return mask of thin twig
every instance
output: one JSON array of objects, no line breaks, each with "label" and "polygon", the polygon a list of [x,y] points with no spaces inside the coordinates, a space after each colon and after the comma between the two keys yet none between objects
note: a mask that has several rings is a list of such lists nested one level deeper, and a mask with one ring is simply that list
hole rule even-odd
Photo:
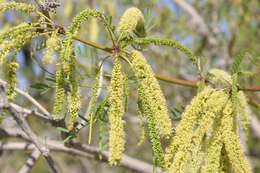
[{"label": "thin twig", "polygon": [[0,110],[5,109],[3,110],[8,110],[8,111],[12,116],[15,120],[16,122],[19,126],[31,140],[44,157],[53,172],[54,173],[58,173],[58,171],[51,156],[49,154],[49,149],[43,144],[41,142],[38,138],[36,134],[32,131],[29,125],[25,119],[25,118],[21,113],[16,111],[17,110],[12,107],[11,107],[7,99],[6,95],[4,95],[5,91],[4,87],[0,85],[0,94],[2,98],[1,99]]},{"label": "thin twig", "polygon": [[[26,92],[21,90],[17,88],[15,88],[15,90],[16,92],[24,97],[29,101],[35,106],[44,114],[49,117],[50,115],[48,111],[40,104],[31,96],[27,93]],[[0,85],[6,86],[7,83],[1,79],[0,80]]]},{"label": "thin twig", "polygon": [[18,173],[29,173],[35,164],[36,162],[39,158],[41,154],[38,149],[34,149],[32,153],[26,161],[25,163],[19,171]]}]

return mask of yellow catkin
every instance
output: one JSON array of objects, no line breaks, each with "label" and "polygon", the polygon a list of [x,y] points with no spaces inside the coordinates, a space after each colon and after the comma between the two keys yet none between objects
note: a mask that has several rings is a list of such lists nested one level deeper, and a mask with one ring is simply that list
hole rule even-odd
[{"label": "yellow catkin", "polygon": [[221,137],[222,139],[222,133],[220,125],[220,123],[218,123],[216,129],[216,130],[213,135],[212,139],[211,139],[208,147],[206,148],[207,152],[205,159],[205,164],[202,170],[202,173],[213,173],[218,172],[215,170],[219,170],[221,167],[221,152],[223,147],[223,143]]},{"label": "yellow catkin", "polygon": [[193,152],[197,150],[193,150],[198,146],[201,145],[202,140],[205,135],[210,129],[213,125],[215,119],[222,109],[225,103],[227,102],[228,98],[225,92],[221,91],[222,90],[217,90],[212,93],[202,109],[200,121],[197,128],[191,130],[189,133],[193,135],[182,137],[184,142],[180,145],[178,150],[174,157],[173,163],[170,168],[170,172],[179,173],[184,173],[187,165]]},{"label": "yellow catkin", "polygon": [[166,148],[165,161],[168,167],[171,165],[174,154],[177,150],[179,146],[185,143],[185,138],[191,138],[192,133],[191,133],[193,128],[194,128],[197,123],[198,119],[198,115],[200,115],[202,111],[202,108],[206,105],[206,101],[215,90],[209,87],[205,87],[203,91],[198,94],[197,96],[193,98],[190,105],[186,108],[184,113],[182,115],[182,119],[180,123],[178,125],[176,129],[176,134],[173,138],[171,144]]},{"label": "yellow catkin", "polygon": [[143,94],[140,94],[141,100],[145,100],[149,106],[150,112],[152,112],[153,119],[155,120],[155,124],[156,128],[159,132],[159,134],[165,137],[169,137],[172,133],[172,127],[171,120],[168,114],[168,111],[166,101],[162,91],[158,82],[154,76],[152,69],[145,59],[141,52],[135,51],[133,51],[132,56],[132,68],[137,79],[139,87],[139,93],[143,91]]},{"label": "yellow catkin", "polygon": [[121,34],[125,35],[129,35],[130,33],[134,32],[140,35],[140,36],[144,36],[145,35],[144,24],[144,17],[142,13],[139,9],[135,7],[131,7],[125,11],[123,15],[120,19],[119,26],[118,25],[118,30]]},{"label": "yellow catkin", "polygon": [[15,62],[11,62],[11,63],[6,64],[5,72],[6,74],[6,78],[8,83],[7,84],[7,95],[8,99],[12,100],[13,98],[14,100],[15,94],[16,96],[15,89],[17,81],[16,74],[17,69],[19,66],[19,64]]},{"label": "yellow catkin", "polygon": [[240,143],[239,137],[237,133],[237,132],[234,131],[234,118],[232,102],[229,99],[229,101],[226,105],[223,111],[222,124],[221,123],[222,129],[222,137],[227,155],[234,171],[234,172],[239,173],[251,173],[252,171],[250,166],[247,160],[244,155],[244,152]]},{"label": "yellow catkin", "polygon": [[124,121],[122,118],[125,112],[124,103],[124,85],[125,77],[122,71],[120,60],[116,57],[114,64],[114,66],[112,72],[111,82],[109,88],[108,94],[109,94],[108,98],[109,104],[110,105],[108,115],[110,128],[109,135],[109,150],[110,154],[109,159],[109,163],[112,165],[117,165],[120,161],[121,160],[124,149],[125,142]]}]

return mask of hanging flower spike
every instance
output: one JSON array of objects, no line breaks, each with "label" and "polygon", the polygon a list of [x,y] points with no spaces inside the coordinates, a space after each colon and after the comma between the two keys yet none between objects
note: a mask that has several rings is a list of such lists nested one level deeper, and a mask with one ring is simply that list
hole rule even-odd
[{"label": "hanging flower spike", "polygon": [[251,167],[250,166],[244,155],[244,152],[240,143],[239,137],[236,131],[234,131],[234,119],[235,117],[231,100],[230,100],[225,107],[223,111],[223,115],[222,122],[221,127],[222,125],[222,138],[225,148],[228,157],[233,169],[234,169],[234,172],[241,173],[252,173]]},{"label": "hanging flower spike", "polygon": [[156,125],[156,120],[151,109],[149,101],[145,99],[145,94],[143,91],[145,90],[141,87],[143,86],[139,86],[138,91],[139,98],[138,105],[139,110],[143,117],[146,116],[147,121],[148,131],[149,136],[152,147],[153,153],[154,158],[153,159],[155,162],[156,167],[157,165],[163,168],[165,168],[165,164],[163,154],[163,149],[161,145],[160,137],[157,130]]},{"label": "hanging flower spike", "polygon": [[139,9],[135,7],[131,7],[125,11],[123,15],[120,19],[118,30],[123,36],[127,36],[131,34],[133,32],[138,36],[142,37],[146,36],[144,25],[144,17],[142,13]]},{"label": "hanging flower spike", "polygon": [[149,115],[144,115],[147,116],[152,116],[155,121],[155,126],[159,133],[161,135],[165,137],[170,137],[172,133],[172,127],[171,120],[169,116],[166,101],[162,91],[158,82],[154,76],[152,69],[145,59],[141,53],[137,51],[133,51],[132,54],[132,69],[137,79],[138,83],[138,90],[140,98],[143,102],[144,99],[147,103],[147,109],[151,109],[150,110],[146,112],[150,112]]},{"label": "hanging flower spike", "polygon": [[62,72],[62,68],[61,64],[58,63],[56,66],[56,71],[55,80],[56,78],[55,85],[55,95],[53,111],[53,119],[56,120],[60,120],[64,118],[64,117],[61,112],[62,112],[64,100],[65,100],[65,88],[64,90],[65,84],[64,77]]},{"label": "hanging flower spike", "polygon": [[237,107],[238,111],[237,111],[239,115],[239,119],[241,123],[242,127],[246,134],[247,136],[249,133],[250,116],[250,108],[248,104],[247,98],[243,91],[239,91],[238,94],[238,105]]},{"label": "hanging flower spike", "polygon": [[121,160],[124,149],[125,142],[124,121],[122,118],[125,112],[124,103],[124,87],[125,77],[122,71],[122,69],[120,61],[118,58],[115,58],[114,65],[112,72],[111,82],[109,87],[108,100],[110,106],[109,109],[108,115],[110,128],[109,135],[109,150],[110,154],[109,159],[109,163],[112,165],[117,165],[120,161]]},{"label": "hanging flower spike", "polygon": [[8,99],[13,100],[16,94],[15,92],[16,82],[17,84],[16,72],[19,66],[19,64],[15,62],[10,62],[12,63],[7,63],[6,66],[5,73],[7,74],[5,74],[7,81],[7,95]]},{"label": "hanging flower spike", "polygon": [[[59,64],[60,68],[56,73],[59,73],[56,77],[56,79],[58,75],[59,79],[55,82],[59,82],[56,86],[56,98],[54,106],[54,110],[56,114],[61,115],[62,107],[64,104],[65,99],[59,99],[66,96],[64,95],[67,94],[68,96],[69,107],[70,118],[68,127],[71,131],[73,129],[78,117],[78,112],[80,109],[80,98],[79,93],[80,95],[78,83],[76,79],[75,70],[75,60],[73,56],[73,38],[78,32],[82,23],[89,19],[91,17],[95,17],[97,18],[102,16],[102,13],[99,12],[95,10],[87,9],[81,12],[74,18],[65,35],[65,39],[63,43],[63,45],[60,52],[60,60]],[[64,79],[68,79],[69,85],[70,90],[66,93],[63,88],[62,88],[65,82]],[[58,116],[59,119],[63,116]]]},{"label": "hanging flower spike", "polygon": [[212,131],[213,124],[215,119],[218,118],[219,113],[220,113],[228,99],[228,95],[224,92],[220,90],[217,90],[212,93],[209,98],[205,103],[204,107],[202,107],[201,113],[197,115],[199,119],[199,122],[196,128],[196,127],[189,132],[193,135],[190,135],[184,138],[183,143],[180,144],[179,148],[176,153],[173,160],[173,163],[170,168],[170,172],[178,173],[182,173],[186,172],[187,166],[190,161],[191,156],[194,151],[196,151],[195,148],[201,145],[203,137],[207,134],[208,131]]},{"label": "hanging flower spike", "polygon": [[169,168],[173,161],[174,155],[177,151],[180,145],[184,144],[186,140],[186,138],[191,138],[193,128],[198,124],[199,116],[202,112],[203,107],[205,106],[206,102],[214,91],[215,91],[213,88],[209,87],[205,87],[203,91],[202,91],[196,96],[192,99],[191,104],[187,106],[184,112],[181,117],[182,117],[182,119],[178,125],[176,129],[176,134],[173,138],[171,144],[166,148],[165,161],[167,165],[168,169]]}]

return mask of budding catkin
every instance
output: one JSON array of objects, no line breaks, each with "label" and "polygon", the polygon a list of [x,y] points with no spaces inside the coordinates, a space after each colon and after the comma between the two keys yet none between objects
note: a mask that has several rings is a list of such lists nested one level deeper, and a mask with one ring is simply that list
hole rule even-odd
[{"label": "budding catkin", "polygon": [[125,112],[124,103],[124,87],[125,77],[122,71],[120,60],[117,57],[114,62],[114,66],[112,72],[111,82],[109,88],[108,94],[109,109],[108,115],[110,128],[109,135],[109,150],[110,154],[109,161],[111,165],[117,165],[120,161],[121,160],[124,149],[125,142],[124,121],[122,118]]},{"label": "budding catkin", "polygon": [[145,36],[144,21],[144,17],[142,13],[139,9],[135,7],[131,7],[125,11],[123,15],[120,19],[118,30],[121,34],[125,35],[129,35],[131,32],[135,32],[138,36]]},{"label": "budding catkin", "polygon": [[165,137],[169,137],[172,133],[172,127],[171,120],[168,114],[168,111],[166,101],[159,85],[158,82],[154,76],[152,69],[147,62],[141,53],[137,51],[133,51],[132,56],[132,69],[137,79],[138,83],[138,92],[141,100],[145,100],[147,104],[146,108],[149,109],[150,114],[144,115],[147,116],[152,116],[155,121],[155,125],[157,130],[158,130],[159,134]]}]

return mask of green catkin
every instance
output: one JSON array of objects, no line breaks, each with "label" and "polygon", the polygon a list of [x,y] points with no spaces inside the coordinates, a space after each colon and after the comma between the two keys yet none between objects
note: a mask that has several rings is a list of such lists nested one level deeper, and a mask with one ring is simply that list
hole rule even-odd
[{"label": "green catkin", "polygon": [[123,36],[127,36],[129,35],[133,32],[137,34],[138,36],[142,36],[142,37],[146,35],[145,33],[144,24],[144,17],[142,13],[139,9],[135,7],[131,7],[125,11],[123,15],[120,19],[118,28],[119,34],[120,32]]},{"label": "green catkin", "polygon": [[73,48],[73,38],[78,32],[82,23],[89,19],[89,17],[97,17],[97,18],[102,16],[102,13],[99,12],[95,10],[87,9],[78,14],[73,20],[72,23],[68,29],[68,30],[66,33],[66,37],[64,41],[62,50],[61,51],[61,60],[64,72],[67,76],[69,76],[71,72],[71,68],[72,62],[71,63]]},{"label": "green catkin", "polygon": [[[56,94],[61,94],[62,89],[60,88],[62,83],[65,83],[64,79],[68,79],[69,84],[70,86],[70,90],[68,93],[68,102],[74,103],[72,104],[74,105],[69,106],[69,112],[73,114],[69,115],[71,116],[69,125],[69,129],[72,129],[77,119],[78,113],[79,109],[80,103],[78,103],[80,100],[79,92],[79,88],[75,78],[75,60],[73,56],[72,57],[73,51],[73,38],[78,32],[82,23],[87,20],[91,17],[101,17],[102,15],[101,13],[95,10],[87,9],[78,14],[73,20],[71,25],[69,27],[65,35],[66,35],[60,54],[60,68],[59,73],[62,73],[61,84],[58,84],[56,88],[56,92],[61,92]],[[54,102],[57,102],[56,107],[57,107],[56,111],[60,111],[55,113],[60,114],[62,109],[60,109],[64,103],[63,104],[64,100],[58,100]]]},{"label": "green catkin", "polygon": [[79,86],[76,79],[75,73],[76,73],[74,64],[75,62],[74,58],[72,64],[73,62],[72,68],[72,72],[69,77],[70,81],[70,92],[68,92],[68,102],[70,118],[68,124],[68,128],[71,132],[73,130],[77,121],[79,112],[81,106],[80,95]]},{"label": "green catkin", "polygon": [[57,30],[53,32],[52,32],[51,36],[47,39],[46,44],[46,49],[44,53],[43,58],[42,60],[43,64],[49,64],[53,63],[55,52],[60,50],[61,41],[60,40],[58,36],[58,32]]},{"label": "green catkin", "polygon": [[237,105],[238,112],[237,110],[239,117],[239,119],[241,123],[242,127],[246,134],[247,135],[249,134],[249,130],[250,118],[249,120],[250,114],[250,110],[247,100],[247,98],[243,91],[239,91],[238,94],[238,107]]},{"label": "green catkin", "polygon": [[99,71],[96,76],[93,83],[92,88],[92,95],[89,103],[89,107],[87,111],[86,112],[85,118],[88,119],[89,119],[89,135],[88,142],[90,145],[91,141],[92,131],[94,120],[94,115],[96,110],[98,98],[99,92],[99,87],[101,87],[100,84],[102,76],[102,72],[100,71]]},{"label": "green catkin", "polygon": [[63,104],[65,99],[65,92],[64,85],[65,87],[64,78],[62,71],[61,65],[58,63],[56,66],[56,71],[55,80],[56,78],[55,87],[55,91],[56,89],[55,95],[55,99],[53,110],[53,119],[55,120],[59,120],[65,117],[61,114],[63,108]]},{"label": "green catkin", "polygon": [[191,102],[191,104],[187,107],[185,111],[182,115],[182,119],[176,129],[176,134],[173,138],[171,144],[166,148],[165,161],[168,167],[170,166],[173,160],[173,156],[176,151],[178,150],[179,146],[185,143],[185,138],[191,138],[192,133],[191,133],[193,128],[195,127],[198,122],[198,115],[200,115],[202,111],[202,109],[205,105],[207,100],[215,90],[209,87],[205,87],[203,91],[198,94]]},{"label": "green catkin", "polygon": [[124,83],[125,77],[122,71],[121,63],[119,59],[116,57],[114,62],[114,66],[112,72],[111,82],[109,88],[108,94],[109,109],[108,115],[110,128],[109,135],[109,153],[110,151],[109,163],[112,165],[117,165],[120,161],[121,160],[124,149],[125,142],[124,121],[122,118],[125,112],[124,103]]},{"label": "green catkin", "polygon": [[11,35],[9,39],[11,40],[5,40],[0,46],[1,51],[0,54],[0,66],[3,63],[4,59],[8,56],[10,52],[16,52],[23,47],[23,45],[27,43],[27,42],[31,40],[38,35],[38,33],[32,30],[29,32],[18,32]]},{"label": "green catkin", "polygon": [[31,13],[37,11],[37,8],[34,6],[30,4],[22,3],[11,2],[9,3],[1,3],[0,6],[0,12],[3,12],[7,10],[12,10],[21,11],[27,13]]},{"label": "green catkin", "polygon": [[149,114],[144,114],[147,116],[152,116],[155,121],[155,126],[159,133],[161,135],[165,137],[170,137],[172,133],[172,126],[171,121],[169,117],[168,112],[166,101],[162,92],[159,84],[155,77],[151,67],[149,65],[141,53],[137,51],[133,51],[132,56],[132,70],[133,70],[138,82],[138,90],[140,97],[141,100],[146,100],[147,104],[146,107],[151,110],[148,110]]},{"label": "green catkin", "polygon": [[8,99],[13,100],[16,94],[15,92],[16,82],[17,84],[16,72],[19,66],[19,64],[15,62],[10,62],[12,63],[8,63],[7,62],[5,71],[6,75],[5,74],[7,81],[7,95]]},{"label": "green catkin", "polygon": [[223,132],[222,133],[222,139],[224,143],[225,149],[227,153],[227,155],[232,166],[232,167],[236,173],[251,173],[252,171],[247,160],[244,155],[244,152],[240,143],[239,137],[237,133],[237,132],[234,131],[234,116],[233,106],[231,101],[229,101],[226,105],[223,111],[223,113],[222,124],[221,124]]},{"label": "green catkin", "polygon": [[34,23],[30,24],[26,23],[22,23],[18,25],[7,29],[0,32],[0,44],[5,41],[8,40],[15,38],[22,33],[26,32],[30,32],[30,30],[31,30],[38,25],[40,24],[38,23]]},{"label": "green catkin", "polygon": [[160,137],[156,128],[156,120],[154,116],[153,117],[153,112],[151,111],[149,101],[145,99],[145,94],[141,88],[143,86],[140,86],[139,89],[140,90],[139,95],[139,105],[138,103],[140,113],[144,116],[146,116],[148,129],[148,133],[152,146],[152,147],[154,158],[155,163],[163,168],[165,168],[165,164],[163,155],[164,155],[160,140]]},{"label": "green catkin", "polygon": [[150,44],[159,45],[169,46],[174,48],[182,52],[189,57],[190,60],[194,63],[198,62],[197,61],[197,57],[193,54],[191,50],[178,42],[174,40],[168,39],[152,38],[137,38],[133,40],[135,44],[142,45],[146,45]]}]

